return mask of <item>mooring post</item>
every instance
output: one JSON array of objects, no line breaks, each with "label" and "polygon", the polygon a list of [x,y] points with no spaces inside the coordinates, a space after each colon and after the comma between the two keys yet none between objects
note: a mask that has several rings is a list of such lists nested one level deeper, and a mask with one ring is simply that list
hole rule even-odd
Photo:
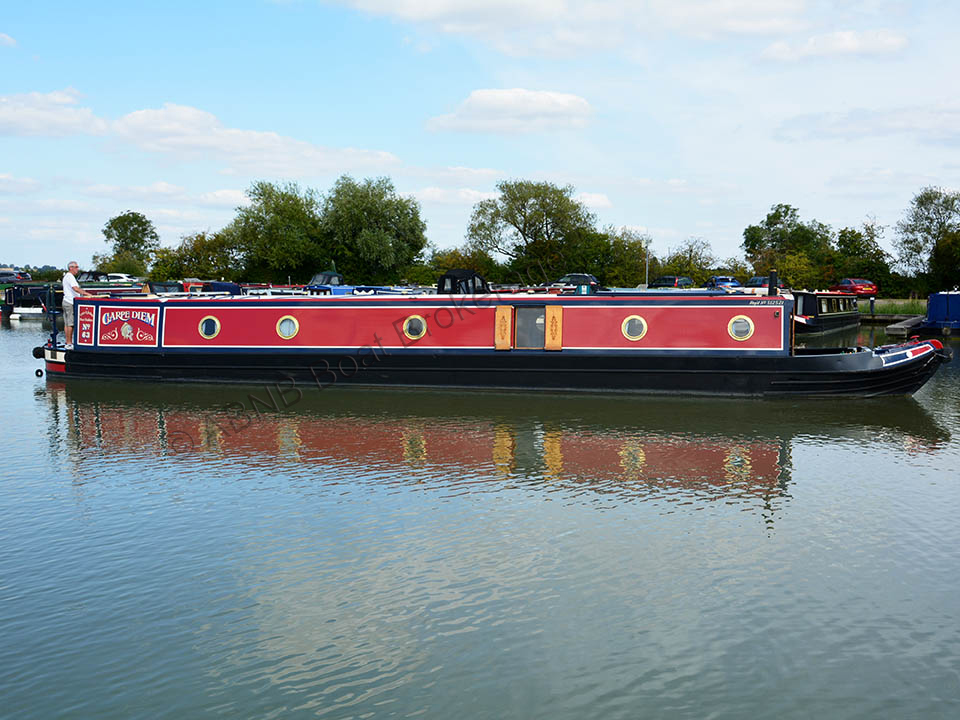
[{"label": "mooring post", "polygon": [[46,311],[52,326],[50,343],[53,350],[57,349],[57,336],[58,332],[56,319],[58,312],[56,308],[56,295],[53,285],[47,285],[47,296]]}]

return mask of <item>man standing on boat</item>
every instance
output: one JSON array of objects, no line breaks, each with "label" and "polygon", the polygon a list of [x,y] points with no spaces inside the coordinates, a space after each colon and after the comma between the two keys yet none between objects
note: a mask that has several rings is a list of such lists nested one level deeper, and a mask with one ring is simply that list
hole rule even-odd
[{"label": "man standing on boat", "polygon": [[82,289],[77,281],[76,276],[79,272],[78,262],[70,261],[68,265],[68,269],[62,280],[63,294],[63,301],[62,305],[64,317],[64,326],[66,341],[65,349],[73,350],[74,310],[74,300],[77,296],[92,297],[93,295]]}]

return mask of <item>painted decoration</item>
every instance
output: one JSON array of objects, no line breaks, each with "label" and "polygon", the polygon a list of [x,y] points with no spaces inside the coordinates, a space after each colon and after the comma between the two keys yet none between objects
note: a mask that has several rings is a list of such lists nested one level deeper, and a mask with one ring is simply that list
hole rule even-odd
[{"label": "painted decoration", "polygon": [[158,342],[159,308],[141,307],[105,306],[100,309],[98,342],[100,346],[117,346],[128,347],[133,346],[156,347]]},{"label": "painted decoration", "polygon": [[76,338],[77,344],[84,345],[93,345],[94,337],[95,315],[94,307],[90,305],[79,305],[76,310],[77,333]]}]

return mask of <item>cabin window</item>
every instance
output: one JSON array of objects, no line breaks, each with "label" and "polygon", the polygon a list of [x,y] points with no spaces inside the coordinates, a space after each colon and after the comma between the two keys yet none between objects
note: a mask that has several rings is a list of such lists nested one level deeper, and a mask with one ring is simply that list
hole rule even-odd
[{"label": "cabin window", "polygon": [[640,315],[631,315],[624,319],[621,328],[622,333],[625,338],[631,341],[638,341],[645,336],[648,327],[646,321]]},{"label": "cabin window", "polygon": [[755,328],[753,321],[748,317],[743,315],[739,315],[732,318],[728,324],[728,334],[735,340],[740,341],[744,341],[748,339],[753,335]]},{"label": "cabin window", "polygon": [[544,306],[537,307],[518,307],[516,315],[516,336],[515,347],[526,349],[543,349],[545,341],[545,316],[546,310]]},{"label": "cabin window", "polygon": [[221,329],[221,324],[218,318],[211,315],[210,316],[206,316],[198,323],[198,333],[205,339],[212,339],[218,336]]},{"label": "cabin window", "polygon": [[299,331],[299,322],[295,317],[289,315],[281,317],[276,326],[276,331],[279,336],[284,339],[291,339],[297,335]]},{"label": "cabin window", "polygon": [[416,340],[421,338],[427,333],[427,324],[425,319],[419,315],[413,315],[406,318],[403,325],[403,331],[406,337],[412,340]]},{"label": "cabin window", "polygon": [[820,313],[826,313],[829,311],[828,306],[828,300],[825,298],[820,298]]}]

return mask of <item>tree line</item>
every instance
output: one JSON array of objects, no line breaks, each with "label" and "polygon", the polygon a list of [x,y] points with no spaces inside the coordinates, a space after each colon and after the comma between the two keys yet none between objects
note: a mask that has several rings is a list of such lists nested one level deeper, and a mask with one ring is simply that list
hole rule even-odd
[{"label": "tree line", "polygon": [[165,280],[191,277],[255,282],[304,283],[317,271],[335,269],[353,284],[434,283],[445,270],[456,267],[474,269],[495,283],[537,284],[554,280],[569,272],[591,273],[606,286],[633,287],[659,275],[687,275],[700,285],[712,274],[730,274],[741,280],[776,269],[787,286],[823,289],[843,277],[865,277],[877,282],[885,296],[907,297],[960,285],[960,193],[934,187],[922,188],[894,229],[895,258],[879,245],[886,229],[871,219],[858,228],[835,229],[817,220],[802,220],[798,209],[786,204],[774,205],[764,219],[744,229],[741,246],[743,257],[717,258],[707,240],[693,236],[660,256],[651,251],[651,236],[625,227],[598,227],[596,217],[575,195],[574,187],[526,180],[506,180],[497,184],[498,196],[475,204],[461,247],[441,250],[429,243],[417,200],[398,194],[389,178],[357,180],[343,175],[326,194],[291,183],[255,182],[247,192],[250,204],[237,208],[235,218],[222,229],[184,236],[177,248],[162,247],[153,224],[143,215],[132,210],[110,219],[102,231],[111,251],[93,258],[98,269]]}]

